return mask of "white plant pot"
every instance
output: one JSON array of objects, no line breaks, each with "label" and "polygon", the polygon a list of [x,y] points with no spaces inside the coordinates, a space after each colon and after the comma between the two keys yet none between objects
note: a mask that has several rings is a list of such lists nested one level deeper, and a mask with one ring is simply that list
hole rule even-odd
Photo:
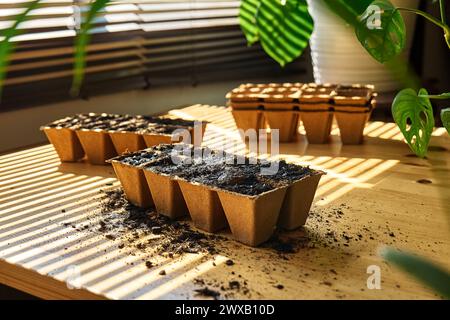
[{"label": "white plant pot", "polygon": [[[333,13],[329,9],[321,0],[308,0],[309,11],[314,20],[315,26],[310,41],[311,52],[313,67],[315,81],[319,83],[359,84],[371,84],[375,85],[378,92],[383,92],[398,90],[402,86],[393,76],[389,70],[382,64],[373,59],[362,46],[357,39],[354,30],[343,22],[343,20]],[[407,38],[407,44],[403,54],[407,58],[409,55],[415,29],[416,15],[408,13],[403,15],[406,26]],[[393,5],[404,7],[417,8],[419,4],[419,0],[392,0]]]}]

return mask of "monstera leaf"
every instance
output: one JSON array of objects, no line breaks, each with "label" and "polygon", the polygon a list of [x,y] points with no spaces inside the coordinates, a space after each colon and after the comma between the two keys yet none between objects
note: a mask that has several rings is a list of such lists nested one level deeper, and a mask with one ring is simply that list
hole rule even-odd
[{"label": "monstera leaf", "polygon": [[[428,98],[418,96],[415,90],[411,89],[404,89],[398,93],[393,102],[392,109],[392,114],[395,121],[399,127],[405,138],[407,143],[417,156],[421,157],[425,157],[430,139],[434,126],[434,119],[432,106]],[[420,89],[419,95],[428,95],[427,91],[424,89]]]},{"label": "monstera leaf", "polygon": [[390,60],[402,52],[405,46],[406,40],[406,28],[402,17],[399,11],[387,0],[376,0],[371,3],[360,17],[360,22],[355,25],[356,36],[363,46],[373,58],[382,63]]},{"label": "monstera leaf", "polygon": [[450,300],[450,274],[446,271],[421,257],[408,253],[403,252],[390,248],[384,248],[381,253],[381,256],[389,262],[404,270],[446,298]]},{"label": "monstera leaf", "polygon": [[441,120],[448,133],[450,134],[450,108],[446,108],[448,109],[443,109],[441,112]]},{"label": "monstera leaf", "polygon": [[241,28],[243,32],[246,37],[248,44],[251,45],[258,41],[259,37],[258,36],[258,29],[256,23],[256,18],[261,2],[262,1],[256,0],[242,0],[239,13],[239,20]]},{"label": "monstera leaf", "polygon": [[307,46],[313,30],[313,20],[308,11],[306,0],[261,0],[257,1],[253,0],[243,0],[240,9],[240,16],[241,26],[249,43],[252,44],[259,40],[265,52],[275,60],[282,66],[300,56]]}]

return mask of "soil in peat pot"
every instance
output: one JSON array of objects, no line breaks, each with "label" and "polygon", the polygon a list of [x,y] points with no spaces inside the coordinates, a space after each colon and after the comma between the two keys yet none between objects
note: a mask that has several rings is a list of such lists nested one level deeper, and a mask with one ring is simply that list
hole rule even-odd
[{"label": "soil in peat pot", "polygon": [[[233,156],[233,162],[229,163],[229,155],[226,157],[221,156],[219,151],[209,150],[206,148],[202,148],[202,154],[207,154],[200,159],[190,158],[190,161],[185,161],[181,155],[179,159],[175,164],[172,157],[164,157],[144,167],[154,172],[174,176],[190,181],[250,196],[257,195],[286,185],[292,182],[312,174],[315,171],[307,167],[287,163],[283,160],[278,162],[278,169],[274,175],[263,175],[264,168],[268,168],[269,164],[255,159],[245,158],[238,159],[238,156]],[[241,165],[237,160],[243,160]]]},{"label": "soil in peat pot", "polygon": [[92,113],[86,114],[78,114],[74,116],[70,116],[53,122],[47,125],[48,127],[52,128],[56,127],[69,128],[76,130],[83,129],[88,129],[92,130],[96,129],[105,130],[120,131],[135,132],[144,130],[149,132],[162,133],[172,132],[177,128],[189,128],[194,126],[194,121],[179,119],[160,118],[160,117],[138,115],[134,116],[130,115],[108,114],[104,113],[99,114]]},{"label": "soil in peat pot", "polygon": [[170,153],[173,148],[173,145],[167,144],[162,144],[148,149],[135,152],[131,153],[127,153],[121,156],[114,158],[114,160],[126,164],[137,167],[149,162],[156,160],[162,157],[166,157]]}]

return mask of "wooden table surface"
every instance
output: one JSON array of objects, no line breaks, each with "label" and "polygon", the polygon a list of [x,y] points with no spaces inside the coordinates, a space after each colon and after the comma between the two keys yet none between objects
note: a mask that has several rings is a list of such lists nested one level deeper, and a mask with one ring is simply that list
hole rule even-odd
[{"label": "wooden table surface", "polygon": [[[0,282],[43,298],[179,299],[202,299],[195,290],[205,287],[218,291],[221,299],[396,299],[439,298],[433,292],[378,257],[379,248],[386,245],[415,252],[431,259],[450,270],[450,234],[449,230],[450,196],[450,138],[442,128],[434,130],[428,159],[413,158],[394,123],[370,122],[366,128],[366,142],[360,146],[341,146],[337,128],[333,129],[332,143],[325,145],[308,145],[302,136],[298,142],[280,145],[280,153],[290,161],[313,166],[327,172],[320,184],[312,210],[313,214],[303,229],[280,234],[281,238],[298,240],[306,245],[297,247],[295,253],[282,254],[270,248],[250,248],[230,240],[221,242],[218,255],[187,254],[171,259],[167,257],[152,257],[155,267],[149,270],[145,265],[146,253],[131,246],[121,246],[119,242],[105,238],[105,234],[82,228],[102,217],[99,209],[99,189],[119,186],[111,167],[83,164],[61,164],[51,145],[43,145],[0,156]],[[236,140],[235,151],[246,150],[239,138],[230,112],[224,107],[197,105],[169,112],[173,115],[212,121],[205,135],[205,145],[220,148],[221,138],[227,136]],[[367,289],[367,269],[371,264],[381,267],[381,289]],[[230,288],[230,281],[239,281],[239,288]],[[223,263],[232,258],[234,265]],[[167,273],[163,276],[159,274],[163,268]]]}]

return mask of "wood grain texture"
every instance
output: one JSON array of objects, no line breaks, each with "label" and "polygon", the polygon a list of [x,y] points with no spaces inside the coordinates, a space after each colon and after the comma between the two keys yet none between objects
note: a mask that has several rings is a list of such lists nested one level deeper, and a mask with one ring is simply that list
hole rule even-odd
[{"label": "wood grain texture", "polygon": [[[376,252],[381,246],[388,245],[411,251],[431,259],[450,271],[450,235],[449,231],[450,195],[450,139],[444,130],[437,129],[432,138],[428,159],[415,158],[403,142],[399,131],[393,123],[371,122],[365,128],[365,143],[360,146],[341,146],[337,126],[333,125],[331,144],[309,146],[301,135],[296,142],[281,145],[280,152],[285,159],[327,171],[320,183],[310,217],[305,227],[282,235],[294,239],[313,238],[316,246],[309,245],[293,254],[280,254],[269,248],[251,248],[230,240],[222,242],[218,255],[187,254],[175,259],[152,257],[156,267],[149,269],[145,267],[146,255],[135,247],[120,248],[120,243],[107,239],[101,233],[84,230],[84,226],[93,226],[99,217],[99,189],[118,186],[112,167],[96,166],[80,163],[60,163],[54,149],[48,144],[0,156],[0,282],[43,298],[52,299],[94,299],[99,298],[122,299],[199,299],[194,290],[207,286],[220,291],[220,286],[229,287],[229,281],[237,280],[249,290],[221,290],[221,298],[292,299],[439,299],[433,292],[402,272],[382,261]],[[174,116],[189,117],[211,121],[205,136],[205,145],[219,148],[225,136],[234,140],[229,150],[245,152],[231,114],[225,107],[197,105],[169,112]],[[381,269],[381,290],[369,290],[366,285],[368,265],[378,265]],[[231,267],[224,263],[228,258],[235,262]],[[162,270],[166,271],[165,277],[158,274]],[[202,279],[203,284],[193,279]]]}]

